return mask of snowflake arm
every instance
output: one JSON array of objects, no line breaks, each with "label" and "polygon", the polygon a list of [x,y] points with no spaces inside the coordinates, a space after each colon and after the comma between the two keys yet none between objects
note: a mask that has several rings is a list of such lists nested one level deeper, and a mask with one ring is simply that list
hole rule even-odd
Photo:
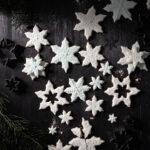
[{"label": "snowflake arm", "polygon": [[48,30],[44,30],[40,32],[38,27],[36,24],[33,29],[33,32],[26,32],[25,34],[26,36],[29,40],[26,45],[26,47],[30,47],[34,46],[35,49],[39,52],[41,48],[41,45],[49,45],[49,43],[47,39],[45,39],[46,34],[47,36]]},{"label": "snowflake arm", "polygon": [[69,47],[69,43],[67,39],[65,38],[62,42],[61,47],[57,46],[58,45],[53,45],[51,46],[52,50],[56,55],[52,58],[51,63],[52,63],[56,64],[60,62],[62,64],[62,68],[63,68],[65,72],[67,72],[69,68],[69,63],[75,64],[79,64],[79,62],[78,58],[74,55],[80,48],[79,46],[75,46]]},{"label": "snowflake arm", "polygon": [[100,145],[105,142],[104,141],[104,139],[103,141],[100,137],[96,137],[95,136],[91,137],[91,138],[86,140],[87,145],[87,149],[85,150],[96,150],[96,148],[95,147]]}]

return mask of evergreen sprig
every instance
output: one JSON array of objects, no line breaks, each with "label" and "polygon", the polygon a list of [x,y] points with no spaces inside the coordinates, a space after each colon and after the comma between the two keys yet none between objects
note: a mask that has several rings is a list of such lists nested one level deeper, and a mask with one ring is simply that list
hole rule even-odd
[{"label": "evergreen sprig", "polygon": [[7,112],[6,105],[7,101],[5,99],[1,98],[0,99],[0,150],[12,150],[10,149],[17,150],[43,150],[45,145],[44,144],[43,140],[44,138],[44,134],[41,130],[37,130],[37,128],[31,128],[31,127],[30,123],[26,120],[20,117],[13,115],[8,115]]}]

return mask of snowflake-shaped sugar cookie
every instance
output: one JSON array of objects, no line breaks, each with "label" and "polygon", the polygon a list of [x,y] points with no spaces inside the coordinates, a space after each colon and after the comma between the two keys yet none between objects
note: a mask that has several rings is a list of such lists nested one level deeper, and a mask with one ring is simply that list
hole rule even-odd
[{"label": "snowflake-shaped sugar cookie", "polygon": [[48,128],[49,132],[49,134],[55,135],[53,134],[57,133],[56,129],[57,131],[57,127],[54,127],[52,124],[52,126]]},{"label": "snowflake-shaped sugar cookie", "polygon": [[99,71],[102,72],[103,76],[105,76],[107,74],[111,74],[111,69],[114,67],[110,65],[109,64],[108,60],[106,63],[101,63],[100,66],[101,64],[101,69],[100,67]]},{"label": "snowflake-shaped sugar cookie", "polygon": [[114,114],[110,114],[108,120],[111,124],[115,123],[117,119],[117,118]]},{"label": "snowflake-shaped sugar cookie", "polygon": [[99,22],[102,22],[104,20],[105,16],[106,15],[96,15],[96,11],[94,7],[93,6],[88,10],[87,14],[79,13],[75,13],[75,14],[77,18],[77,19],[81,22],[77,24],[74,28],[74,30],[81,31],[79,30],[84,30],[84,32],[86,39],[90,39],[89,38],[92,34],[93,30],[94,31],[98,33],[101,32],[102,34],[103,30],[102,32],[102,28],[99,24]]},{"label": "snowflake-shaped sugar cookie", "polygon": [[92,98],[92,100],[86,100],[87,107],[85,111],[92,111],[92,115],[95,116],[99,110],[100,113],[101,111],[102,113],[103,109],[101,106],[103,102],[103,100],[97,100],[96,96],[94,95]]},{"label": "snowflake-shaped sugar cookie", "polygon": [[85,101],[86,95],[85,97],[85,92],[86,92],[91,88],[89,86],[85,85],[83,85],[84,81],[84,78],[82,77],[80,78],[79,78],[77,82],[73,79],[69,79],[69,83],[70,87],[67,88],[63,91],[67,93],[67,94],[71,94],[71,102],[77,101],[75,100],[79,97],[81,100]]},{"label": "snowflake-shaped sugar cookie", "polygon": [[60,120],[61,118],[61,123],[66,123],[68,125],[71,120],[73,120],[73,117],[71,115],[71,111],[67,112],[63,110],[62,114],[60,115],[59,116]]},{"label": "snowflake-shaped sugar cookie", "polygon": [[[68,104],[68,101],[66,100],[67,99],[61,96],[64,90],[64,86],[57,87],[55,90],[52,83],[50,82],[52,81],[48,81],[46,85],[46,87],[45,91],[41,91],[41,90],[34,93],[38,96],[37,97],[42,99],[42,103],[41,101],[39,109],[47,109],[45,108],[50,107],[51,112],[55,115],[57,113],[58,109],[58,105],[63,105]],[[48,103],[48,99],[47,95],[51,95],[49,94],[56,95],[53,103],[51,102],[52,98]]]},{"label": "snowflake-shaped sugar cookie", "polygon": [[69,47],[69,43],[67,39],[65,38],[62,42],[61,47],[57,46],[58,45],[53,45],[51,46],[52,50],[56,55],[52,58],[51,63],[52,63],[56,64],[60,62],[62,65],[62,67],[65,71],[66,73],[69,68],[69,63],[75,64],[79,64],[79,62],[78,58],[74,55],[80,48],[79,46],[75,46]]},{"label": "snowflake-shaped sugar cookie", "polygon": [[90,136],[92,126],[90,125],[88,121],[83,118],[82,119],[82,129],[81,129],[78,127],[76,127],[71,130],[74,135],[78,137],[72,139],[69,143],[70,145],[74,147],[78,147],[78,150],[96,150],[96,146],[100,146],[103,142],[104,144],[104,140],[103,140],[99,137],[92,136],[91,138],[88,138],[89,134]]},{"label": "snowflake-shaped sugar cookie", "polygon": [[82,66],[86,66],[90,64],[93,66],[91,67],[97,68],[98,64],[98,61],[101,61],[105,58],[100,54],[99,53],[101,50],[101,46],[97,46],[94,48],[92,48],[92,47],[88,42],[86,46],[86,51],[84,50],[85,51],[80,51],[79,53],[83,58],[84,56],[84,59],[82,65]]},{"label": "snowflake-shaped sugar cookie", "polygon": [[144,59],[148,57],[150,53],[149,52],[141,51],[140,53],[139,49],[140,51],[140,46],[138,42],[137,42],[134,44],[133,45],[131,50],[126,47],[121,46],[123,47],[121,47],[122,52],[124,55],[124,57],[120,59],[117,63],[123,65],[128,65],[128,72],[129,74],[133,72],[134,70],[135,72],[136,67],[141,68],[139,69],[143,70],[147,71],[148,70],[145,63]]},{"label": "snowflake-shaped sugar cookie", "polygon": [[115,22],[121,18],[121,16],[122,16],[127,19],[132,20],[131,13],[130,14],[129,10],[134,8],[136,6],[136,2],[132,1],[124,0],[111,0],[111,4],[109,4],[103,9],[109,12],[113,12],[113,18],[114,22]]},{"label": "snowflake-shaped sugar cookie", "polygon": [[71,148],[71,146],[69,145],[63,146],[63,142],[62,144],[61,140],[58,140],[56,144],[56,146],[52,145],[48,145],[48,150],[70,150]]},{"label": "snowflake-shaped sugar cookie", "polygon": [[92,87],[93,85],[93,90],[96,90],[97,88],[100,89],[103,87],[101,85],[105,82],[102,80],[100,80],[100,76],[96,77],[98,78],[92,77],[91,76],[92,81],[89,83]]},{"label": "snowflake-shaped sugar cookie", "polygon": [[25,34],[28,39],[29,37],[29,41],[27,42],[26,47],[30,47],[34,46],[35,49],[39,52],[41,48],[41,45],[49,45],[49,43],[47,39],[44,38],[47,36],[48,30],[39,31],[39,29],[37,25],[35,25],[33,29],[33,32],[26,32]]},{"label": "snowflake-shaped sugar cookie", "polygon": [[25,66],[23,70],[21,71],[23,72],[30,76],[33,81],[34,79],[39,77],[40,76],[45,76],[45,69],[48,64],[47,62],[42,61],[42,60],[39,55],[35,55],[37,56],[34,58],[26,58],[26,63],[23,65]]},{"label": "snowflake-shaped sugar cookie", "polygon": [[[112,108],[113,107],[117,105],[121,102],[125,102],[123,103],[128,107],[132,106],[131,105],[131,96],[135,95],[141,91],[137,89],[138,88],[132,87],[130,85],[130,79],[128,75],[126,78],[125,77],[121,83],[117,77],[116,79],[113,75],[112,78],[112,80],[113,86],[109,88],[104,92],[107,94],[113,96],[112,104]],[[119,90],[119,86],[123,88],[124,87],[126,87],[126,92],[127,90],[126,97],[122,96],[124,95],[119,96],[119,93],[117,91]]]}]

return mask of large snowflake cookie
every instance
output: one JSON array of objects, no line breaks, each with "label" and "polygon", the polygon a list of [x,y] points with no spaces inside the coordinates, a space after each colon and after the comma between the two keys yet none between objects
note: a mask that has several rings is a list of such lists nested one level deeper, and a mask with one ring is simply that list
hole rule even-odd
[{"label": "large snowflake cookie", "polygon": [[[113,96],[112,104],[112,108],[113,107],[117,105],[121,102],[125,102],[123,103],[128,107],[130,107],[131,103],[131,96],[135,95],[141,91],[137,89],[138,88],[132,87],[130,85],[130,79],[128,75],[126,78],[125,77],[121,83],[117,77],[116,79],[113,75],[112,78],[112,80],[113,86],[109,88],[104,92],[107,94]],[[126,91],[125,91],[126,96],[122,95],[125,93],[121,93],[121,96],[119,92],[119,87],[124,88],[125,88]]]},{"label": "large snowflake cookie", "polygon": [[79,46],[75,46],[69,47],[69,43],[67,39],[65,38],[62,42],[61,47],[60,47],[56,45],[52,45],[51,47],[53,52],[56,54],[55,57],[52,58],[51,63],[53,63],[58,64],[56,63],[61,62],[62,66],[62,67],[65,71],[66,73],[69,68],[69,63],[75,64],[79,64],[79,62],[78,58],[74,55],[80,48]]},{"label": "large snowflake cookie", "polygon": [[91,130],[92,126],[91,126],[88,121],[83,118],[82,119],[82,129],[81,129],[78,127],[76,127],[72,129],[71,130],[74,135],[78,137],[72,139],[72,140],[68,143],[74,147],[78,147],[78,150],[96,150],[96,146],[98,146],[102,144],[103,142],[104,144],[104,139],[103,141],[100,137],[96,137],[94,136],[90,138],[87,137],[91,134]]},{"label": "large snowflake cookie", "polygon": [[86,95],[85,97],[85,92],[86,92],[91,88],[89,86],[85,85],[83,85],[84,81],[84,78],[82,77],[80,78],[79,78],[77,82],[73,79],[69,79],[69,83],[70,87],[69,87],[64,90],[67,94],[71,94],[71,102],[73,102],[77,100],[77,98],[79,98],[84,101],[85,101]]},{"label": "large snowflake cookie", "polygon": [[95,116],[99,110],[100,113],[101,111],[102,113],[103,109],[101,106],[103,102],[103,100],[97,100],[96,96],[94,95],[92,98],[92,100],[87,100],[86,102],[87,106],[86,111],[92,111],[92,115]]},{"label": "large snowflake cookie", "polygon": [[138,42],[137,42],[134,44],[133,45],[131,50],[126,47],[121,46],[123,47],[121,47],[122,52],[124,55],[124,57],[120,59],[117,63],[123,65],[128,65],[128,72],[129,74],[134,71],[135,71],[136,67],[140,68],[142,70],[146,70],[146,71],[148,70],[145,63],[144,59],[148,57],[149,56],[149,52],[141,51],[140,53],[139,49],[140,51],[140,46]]},{"label": "large snowflake cookie", "polygon": [[79,30],[84,30],[84,32],[85,36],[88,40],[89,38],[92,34],[93,31],[100,33],[99,32],[103,33],[102,28],[99,24],[99,22],[102,22],[104,20],[105,16],[106,15],[96,15],[96,11],[94,7],[93,6],[88,10],[87,14],[79,13],[75,13],[77,18],[77,19],[81,22],[77,24],[74,28],[74,30],[81,31]]},{"label": "large snowflake cookie", "polygon": [[29,41],[26,43],[26,47],[30,47],[34,46],[35,49],[39,52],[41,48],[41,45],[49,45],[49,43],[47,39],[44,38],[47,36],[48,30],[39,31],[39,29],[37,25],[35,25],[33,29],[33,32],[26,32],[25,34],[28,39],[29,37]]},{"label": "large snowflake cookie", "polygon": [[130,14],[129,10],[134,8],[136,6],[136,2],[132,1],[124,0],[111,0],[111,4],[108,4],[104,9],[109,12],[113,12],[113,18],[114,22],[115,22],[121,18],[121,16],[122,16],[127,19],[132,20],[131,13]]},{"label": "large snowflake cookie", "polygon": [[[46,85],[46,87],[45,91],[41,91],[41,90],[34,93],[38,96],[37,97],[42,99],[42,103],[41,101],[39,109],[47,109],[45,108],[50,107],[51,112],[54,114],[56,114],[58,110],[58,105],[63,105],[68,104],[68,101],[66,100],[67,99],[61,96],[64,90],[64,86],[61,86],[54,89],[53,84],[52,85],[51,81],[48,81]],[[55,98],[51,99],[49,100],[51,101],[47,101],[50,99],[46,96],[49,96],[51,94],[53,96],[55,96]]]},{"label": "large snowflake cookie", "polygon": [[56,146],[52,145],[48,145],[48,150],[70,150],[71,148],[71,146],[69,145],[63,146],[63,142],[62,144],[61,140],[58,140],[56,144]]},{"label": "large snowflake cookie", "polygon": [[92,48],[92,47],[88,42],[86,46],[86,51],[84,50],[85,51],[81,51],[79,52],[82,57],[84,57],[84,59],[82,65],[85,66],[90,64],[93,66],[91,67],[97,68],[98,64],[98,61],[101,61],[105,58],[100,54],[99,53],[101,50],[101,46],[97,46],[94,48]]},{"label": "large snowflake cookie", "polygon": [[34,79],[39,77],[40,76],[45,76],[45,69],[48,64],[47,62],[43,61],[42,60],[39,55],[35,55],[37,56],[33,58],[26,58],[26,63],[23,65],[25,66],[23,70],[21,71],[23,72],[30,76],[33,81]]}]

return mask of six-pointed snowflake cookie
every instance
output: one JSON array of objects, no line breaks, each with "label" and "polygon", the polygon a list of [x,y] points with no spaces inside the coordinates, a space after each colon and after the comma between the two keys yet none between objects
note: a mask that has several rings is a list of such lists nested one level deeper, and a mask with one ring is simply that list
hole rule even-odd
[{"label": "six-pointed snowflake cookie", "polygon": [[103,140],[99,137],[91,136],[93,137],[89,138],[87,137],[91,134],[91,130],[92,126],[91,126],[88,121],[83,118],[82,119],[82,129],[81,129],[78,127],[76,127],[72,129],[71,130],[74,135],[78,137],[72,139],[69,143],[70,145],[74,147],[78,147],[78,150],[96,150],[96,146],[100,146],[103,142],[104,144],[104,140]]},{"label": "six-pointed snowflake cookie", "polygon": [[23,65],[25,66],[23,70],[21,71],[23,72],[30,76],[33,81],[34,79],[39,77],[40,76],[45,76],[45,69],[48,64],[47,62],[43,61],[42,60],[38,54],[35,58],[26,58],[26,63]]},{"label": "six-pointed snowflake cookie", "polygon": [[106,15],[96,15],[96,11],[94,7],[93,6],[88,10],[87,14],[79,13],[75,13],[75,14],[77,18],[77,19],[81,22],[77,24],[74,28],[74,30],[81,31],[79,30],[84,30],[84,32],[86,39],[90,39],[89,38],[92,34],[93,30],[94,31],[98,33],[101,32],[102,34],[103,30],[102,32],[102,28],[99,24],[99,22],[102,22],[104,20],[105,16]]},{"label": "six-pointed snowflake cookie", "polygon": [[61,140],[58,140],[56,144],[56,146],[52,145],[48,145],[48,150],[70,150],[71,149],[71,145],[69,145],[63,146],[63,142],[62,144]]},{"label": "six-pointed snowflake cookie", "polygon": [[57,127],[54,127],[53,125],[47,129],[49,130],[49,134],[55,135],[53,134],[57,133]]},{"label": "six-pointed snowflake cookie", "polygon": [[114,67],[110,65],[109,64],[108,60],[106,63],[101,63],[100,66],[101,64],[101,69],[100,67],[99,71],[102,72],[103,76],[105,76],[107,74],[111,74],[111,69]]},{"label": "six-pointed snowflake cookie", "polygon": [[96,96],[94,95],[92,98],[92,100],[86,100],[87,107],[85,111],[92,111],[92,115],[95,116],[99,110],[100,113],[101,111],[102,113],[103,109],[101,106],[103,102],[103,100],[97,100]]},{"label": "six-pointed snowflake cookie", "polygon": [[82,66],[86,66],[90,64],[93,66],[91,67],[97,68],[98,64],[98,61],[100,61],[104,60],[104,57],[100,54],[99,53],[101,50],[101,46],[97,46],[94,48],[92,48],[92,47],[88,42],[86,46],[86,51],[84,50],[79,52],[79,53],[83,58],[84,56],[84,59],[82,65]]},{"label": "six-pointed snowflake cookie", "polygon": [[132,20],[131,13],[130,14],[129,10],[134,8],[136,6],[136,2],[132,1],[124,0],[111,0],[111,4],[109,4],[103,9],[109,12],[113,12],[113,18],[114,22],[115,22],[121,18],[121,16],[122,16],[127,19]]},{"label": "six-pointed snowflake cookie", "polygon": [[117,118],[114,114],[110,114],[108,120],[111,124],[115,123],[117,119]]},{"label": "six-pointed snowflake cookie", "polygon": [[89,86],[85,85],[83,85],[84,81],[84,78],[82,77],[80,78],[79,78],[77,82],[73,79],[69,79],[69,83],[70,87],[67,88],[63,91],[67,93],[67,94],[71,94],[71,102],[73,102],[77,100],[77,98],[79,98],[84,101],[85,101],[86,95],[85,97],[85,92],[86,92],[91,88]]},{"label": "six-pointed snowflake cookie", "polygon": [[133,45],[131,50],[126,47],[121,46],[122,53],[124,54],[124,57],[120,59],[117,63],[123,65],[128,65],[128,72],[129,74],[134,71],[135,71],[136,67],[141,68],[139,69],[143,70],[147,71],[148,70],[145,63],[144,59],[148,57],[150,53],[149,52],[141,51],[140,53],[139,49],[140,51],[140,46],[138,42],[137,42],[134,44]]},{"label": "six-pointed snowflake cookie", "polygon": [[[58,105],[63,105],[68,104],[68,101],[66,100],[67,99],[61,96],[64,90],[64,86],[56,87],[58,88],[54,89],[53,84],[50,82],[52,81],[48,81],[46,85],[46,87],[45,91],[38,91],[34,93],[36,94],[38,98],[42,99],[42,103],[41,101],[39,109],[47,109],[45,108],[50,107],[50,109],[53,114],[56,114],[58,110]],[[54,99],[50,99],[50,102],[49,100],[48,102],[49,98],[46,96],[50,95],[51,94],[56,97]],[[53,101],[55,102],[52,102]]]},{"label": "six-pointed snowflake cookie", "polygon": [[56,64],[60,62],[62,65],[62,67],[65,71],[66,73],[69,68],[69,63],[75,64],[79,64],[79,62],[78,58],[74,55],[80,48],[79,46],[75,46],[69,47],[69,43],[67,39],[65,38],[62,42],[61,47],[57,46],[58,45],[53,45],[51,46],[52,50],[56,55],[52,58],[51,63],[55,63]]},{"label": "six-pointed snowflake cookie", "polygon": [[93,90],[96,90],[97,88],[100,89],[103,87],[101,85],[105,82],[102,80],[100,80],[100,76],[96,77],[98,78],[92,77],[91,76],[92,81],[89,83],[92,87],[93,85]]},{"label": "six-pointed snowflake cookie", "polygon": [[67,112],[63,110],[62,114],[60,115],[59,116],[60,120],[61,118],[61,123],[66,123],[68,125],[71,120],[73,120],[73,117],[71,115],[71,111]]},{"label": "six-pointed snowflake cookie", "polygon": [[49,45],[49,43],[47,39],[44,38],[47,36],[48,30],[39,31],[39,29],[37,25],[35,25],[33,29],[33,32],[26,32],[25,34],[28,39],[29,37],[29,41],[26,43],[26,47],[30,47],[34,46],[35,49],[39,52],[41,48],[41,45]]},{"label": "six-pointed snowflake cookie", "polygon": [[[121,83],[118,78],[115,78],[112,74],[112,80],[113,86],[109,88],[104,92],[107,94],[113,96],[112,104],[112,108],[113,107],[119,104],[120,102],[124,102],[124,104],[128,107],[132,106],[131,105],[131,96],[138,94],[141,91],[137,89],[138,88],[132,87],[130,85],[130,79],[128,75],[126,78],[125,77]],[[119,87],[126,88],[126,96],[122,95],[120,97],[119,88]]]}]

